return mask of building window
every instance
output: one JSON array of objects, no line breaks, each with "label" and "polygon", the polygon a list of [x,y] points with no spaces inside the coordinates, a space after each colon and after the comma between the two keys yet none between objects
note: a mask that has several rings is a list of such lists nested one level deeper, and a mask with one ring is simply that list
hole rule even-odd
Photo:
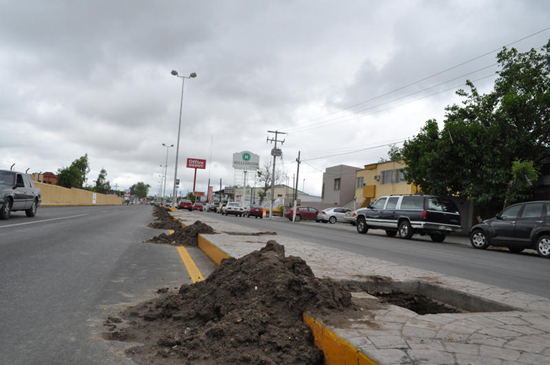
[{"label": "building window", "polygon": [[340,190],[340,184],[341,180],[340,178],[336,178],[335,180],[334,178],[334,190]]},{"label": "building window", "polygon": [[385,170],[387,171],[382,171],[381,176],[382,174],[381,184],[392,184],[394,181],[393,176],[394,178],[394,170]]},{"label": "building window", "polygon": [[359,189],[363,187],[364,183],[364,177],[358,177],[357,180],[357,184],[356,188]]},{"label": "building window", "polygon": [[396,170],[396,182],[399,183],[406,183],[406,180],[404,174],[404,170],[402,169],[398,170]]}]

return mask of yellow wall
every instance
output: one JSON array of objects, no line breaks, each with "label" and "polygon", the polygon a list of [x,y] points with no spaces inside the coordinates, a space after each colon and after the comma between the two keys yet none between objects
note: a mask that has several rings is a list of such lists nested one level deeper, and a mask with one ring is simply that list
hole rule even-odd
[{"label": "yellow wall", "polygon": [[367,198],[367,203],[373,202],[380,197],[383,196],[395,194],[413,194],[417,192],[416,186],[405,183],[382,184],[382,178],[379,180],[375,180],[375,176],[381,176],[383,171],[390,170],[398,170],[407,167],[401,162],[389,162],[366,165],[363,170],[358,170],[356,173],[356,183],[358,178],[363,177],[364,186],[357,188],[356,185],[355,197],[358,204],[363,203]]},{"label": "yellow wall", "polygon": [[60,186],[36,182],[33,182],[35,186],[41,189],[42,205],[121,205],[123,198],[115,196],[96,193],[96,204],[93,203],[93,192],[76,188],[72,189],[65,188]]}]

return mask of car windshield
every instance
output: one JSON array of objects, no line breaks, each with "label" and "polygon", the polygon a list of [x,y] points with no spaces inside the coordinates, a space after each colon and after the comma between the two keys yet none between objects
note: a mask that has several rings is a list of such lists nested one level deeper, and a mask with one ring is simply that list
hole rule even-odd
[{"label": "car windshield", "polygon": [[14,180],[15,174],[7,172],[0,172],[0,185],[11,186],[15,185],[14,184]]}]

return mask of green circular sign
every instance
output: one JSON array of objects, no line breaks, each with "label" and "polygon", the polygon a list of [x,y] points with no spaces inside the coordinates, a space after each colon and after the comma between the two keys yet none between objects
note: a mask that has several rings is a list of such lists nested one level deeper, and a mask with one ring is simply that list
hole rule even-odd
[{"label": "green circular sign", "polygon": [[251,157],[249,153],[245,153],[242,155],[242,159],[245,161],[249,161]]}]

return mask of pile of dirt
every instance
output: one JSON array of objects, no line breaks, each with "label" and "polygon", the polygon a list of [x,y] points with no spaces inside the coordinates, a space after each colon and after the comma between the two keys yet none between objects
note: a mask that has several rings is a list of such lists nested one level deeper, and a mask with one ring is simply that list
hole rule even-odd
[{"label": "pile of dirt", "polygon": [[183,285],[177,294],[167,294],[157,299],[126,310],[122,315],[129,327],[121,329],[117,317],[112,317],[104,323],[110,330],[106,338],[113,340],[141,342],[145,345],[127,350],[127,354],[137,363],[173,364],[178,363],[209,364],[232,363],[267,364],[323,364],[323,353],[314,346],[311,330],[302,321],[303,312],[307,310],[326,314],[335,310],[340,311],[352,307],[351,294],[345,285],[331,280],[316,278],[308,265],[299,257],[285,256],[284,247],[270,240],[265,247],[239,259],[226,259],[205,281],[190,285]]},{"label": "pile of dirt", "polygon": [[181,224],[177,221],[168,213],[171,209],[155,206],[153,214],[155,221],[149,224],[149,227],[157,229],[167,229],[174,230],[181,229]]},{"label": "pile of dirt", "polygon": [[206,224],[196,220],[196,222],[183,228],[182,228],[180,224],[179,228],[175,229],[173,234],[169,234],[163,233],[158,236],[153,238],[148,242],[152,243],[156,243],[167,244],[178,246],[198,246],[198,234],[213,234],[215,233],[214,229],[210,226]]}]

